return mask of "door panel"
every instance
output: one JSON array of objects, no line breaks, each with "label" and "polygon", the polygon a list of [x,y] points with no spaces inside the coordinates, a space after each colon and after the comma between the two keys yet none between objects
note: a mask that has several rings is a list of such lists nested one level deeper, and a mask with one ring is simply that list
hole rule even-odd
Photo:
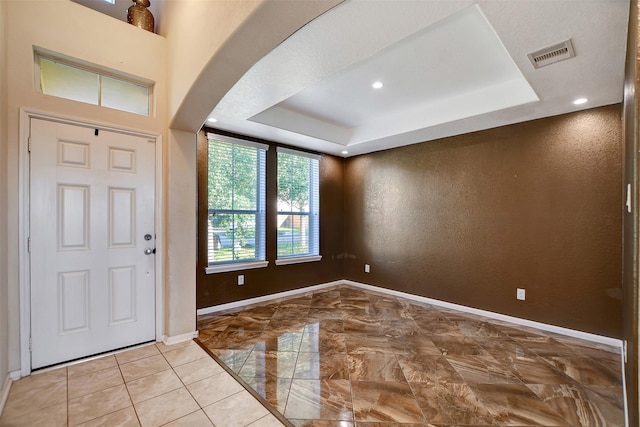
[{"label": "door panel", "polygon": [[135,207],[135,199],[136,189],[109,188],[109,248],[122,247],[133,247],[135,242],[135,220],[136,216]]},{"label": "door panel", "polygon": [[33,118],[31,122],[30,193],[32,369],[38,368],[155,339],[155,255],[144,255],[144,247],[154,247],[155,238],[145,242],[143,235],[154,236],[155,158],[155,144],[146,138],[101,130],[96,134],[95,129]]}]

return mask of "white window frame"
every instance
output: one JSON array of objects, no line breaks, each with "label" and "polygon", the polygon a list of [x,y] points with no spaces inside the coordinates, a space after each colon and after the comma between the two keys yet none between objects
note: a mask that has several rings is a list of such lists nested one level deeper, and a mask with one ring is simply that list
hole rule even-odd
[{"label": "white window frame", "polygon": [[[318,214],[317,217],[313,215],[315,209],[313,197],[309,198],[310,207],[309,208],[309,229],[317,233],[317,238],[309,243],[313,245],[310,249],[311,254],[307,254],[286,256],[278,256],[274,263],[278,266],[319,261],[323,258],[320,254],[320,221],[319,175],[319,169],[317,174],[311,177],[316,180],[310,184],[317,189],[318,195],[317,204],[318,202],[317,210]],[[314,154],[282,147],[277,147],[275,152],[304,157],[318,161],[318,170],[321,156]]]},{"label": "white window frame", "polygon": [[[228,272],[252,269],[263,268],[267,267],[269,263],[266,259],[266,226],[262,230],[264,260],[238,261],[230,261],[218,264],[208,265],[205,269],[205,274],[210,274]],[[269,149],[269,145],[242,139],[230,137],[210,132],[207,135],[207,148],[209,143],[208,139],[213,139],[224,142],[264,150],[266,156]],[[262,176],[258,175],[258,180],[262,181],[259,185],[265,185],[265,198],[266,196],[266,159],[265,161],[265,170],[262,171]],[[266,199],[265,201],[265,218],[266,216]],[[258,227],[255,232],[258,233]],[[207,189],[208,187],[208,179],[207,181]]]},{"label": "white window frame", "polygon": [[[43,94],[40,80],[41,76],[40,60],[44,59],[62,64],[66,66],[96,74],[99,79],[99,87],[98,104],[88,103],[88,104],[119,111],[144,117],[155,117],[154,104],[154,92],[155,86],[153,81],[96,65],[47,50],[38,47],[34,47],[34,87],[42,94],[72,101],[86,103],[84,102],[64,97],[60,97],[53,95]],[[134,84],[148,89],[148,114],[142,114],[102,105],[102,77],[106,77],[128,83]]]}]

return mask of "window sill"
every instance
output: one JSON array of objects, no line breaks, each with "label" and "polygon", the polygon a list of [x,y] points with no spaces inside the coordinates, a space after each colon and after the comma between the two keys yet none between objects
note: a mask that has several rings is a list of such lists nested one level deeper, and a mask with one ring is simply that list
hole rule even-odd
[{"label": "window sill", "polygon": [[254,262],[234,263],[221,265],[209,266],[205,268],[205,273],[208,274],[227,272],[243,270],[262,268],[267,267],[269,263],[268,261],[256,261]]},{"label": "window sill", "polygon": [[277,266],[284,265],[295,264],[302,263],[320,261],[323,256],[317,255],[315,256],[306,256],[286,258],[278,259],[274,261]]}]

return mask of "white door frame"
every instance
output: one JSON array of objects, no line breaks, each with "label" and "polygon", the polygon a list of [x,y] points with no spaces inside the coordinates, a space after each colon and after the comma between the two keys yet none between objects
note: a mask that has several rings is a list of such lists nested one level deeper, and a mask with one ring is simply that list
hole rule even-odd
[{"label": "white door frame", "polygon": [[121,127],[109,124],[85,120],[21,107],[19,137],[20,141],[19,158],[19,268],[20,334],[20,360],[21,366],[20,373],[22,377],[30,375],[31,369],[30,335],[31,327],[30,290],[30,254],[28,249],[30,196],[29,191],[30,165],[28,155],[31,119],[41,119],[73,125],[88,126],[107,131],[130,134],[152,140],[156,143],[155,166],[155,217],[156,249],[157,255],[155,259],[155,305],[156,341],[161,341],[164,336],[164,228],[163,191],[163,148],[162,135],[157,133]]}]

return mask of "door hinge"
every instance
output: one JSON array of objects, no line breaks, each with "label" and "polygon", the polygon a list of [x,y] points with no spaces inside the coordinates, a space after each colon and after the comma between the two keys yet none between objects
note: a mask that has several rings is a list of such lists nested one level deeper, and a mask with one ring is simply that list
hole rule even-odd
[{"label": "door hinge", "polygon": [[31,353],[32,349],[32,339],[30,336],[29,341],[29,350]]},{"label": "door hinge", "polygon": [[29,236],[28,241],[28,249],[27,247],[29,254],[31,251],[31,239]]},{"label": "door hinge", "polygon": [[623,343],[623,352],[624,362],[626,365],[627,361],[628,353],[628,349],[627,340],[624,340]]},{"label": "door hinge", "polygon": [[28,137],[28,152],[31,152],[32,148],[32,137]]}]

